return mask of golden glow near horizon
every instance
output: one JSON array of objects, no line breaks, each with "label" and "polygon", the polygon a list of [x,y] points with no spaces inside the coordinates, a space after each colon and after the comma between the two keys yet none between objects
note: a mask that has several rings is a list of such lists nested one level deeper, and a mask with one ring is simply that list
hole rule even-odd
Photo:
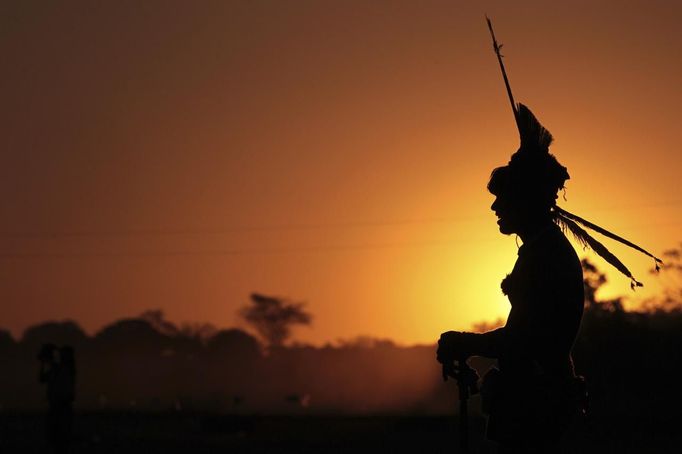
[{"label": "golden glow near horizon", "polygon": [[[28,325],[47,319],[75,318],[90,332],[116,319],[160,307],[172,321],[207,321],[219,326],[239,325],[235,313],[253,291],[307,301],[315,319],[312,327],[296,329],[296,339],[316,344],[363,335],[391,338],[403,344],[435,342],[440,332],[506,316],[508,305],[498,286],[516,259],[515,239],[499,234],[485,187],[492,168],[506,163],[519,142],[482,13],[493,18],[517,101],[526,102],[557,139],[551,150],[572,174],[563,207],[613,231],[658,254],[679,244],[682,197],[678,183],[681,155],[677,136],[681,72],[679,23],[682,6],[665,2],[550,5],[540,2],[486,2],[484,7],[455,2],[290,2],[192,4],[172,0],[161,8],[148,5],[49,5],[22,1],[0,18],[6,37],[0,45],[7,59],[2,79],[3,150],[0,183],[3,195],[0,271],[4,326],[17,335]],[[653,261],[607,240],[607,244],[646,286],[632,294],[628,281],[599,258],[592,259],[611,281],[601,296],[627,295],[630,305],[659,291],[666,279],[647,274]]]}]

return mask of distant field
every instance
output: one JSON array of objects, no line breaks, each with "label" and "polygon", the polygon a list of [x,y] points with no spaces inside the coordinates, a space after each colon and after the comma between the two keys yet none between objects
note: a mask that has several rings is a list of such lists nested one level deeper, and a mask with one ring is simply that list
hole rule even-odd
[{"label": "distant field", "polygon": [[[399,452],[430,453],[457,453],[458,449],[457,421],[455,417],[437,416],[236,416],[209,414],[150,414],[121,412],[80,414],[75,419],[73,453],[304,453],[388,453]],[[648,430],[615,432],[611,429],[602,432],[599,436],[575,429],[567,438],[564,451],[568,453],[679,453],[681,435],[654,433]],[[44,439],[44,419],[40,414],[5,414],[0,416],[0,453],[47,453]],[[483,441],[484,420],[477,416],[471,423],[472,453],[495,453],[494,444]]]}]

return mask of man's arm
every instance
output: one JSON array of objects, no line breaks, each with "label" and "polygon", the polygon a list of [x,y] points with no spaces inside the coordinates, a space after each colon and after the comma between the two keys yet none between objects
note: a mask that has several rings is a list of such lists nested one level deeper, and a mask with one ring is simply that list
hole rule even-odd
[{"label": "man's arm", "polygon": [[482,356],[490,358],[498,358],[504,349],[505,343],[506,328],[502,327],[485,333],[477,333],[450,331],[443,333],[439,339],[437,355],[438,361],[442,363],[448,362],[459,358],[473,356]]}]

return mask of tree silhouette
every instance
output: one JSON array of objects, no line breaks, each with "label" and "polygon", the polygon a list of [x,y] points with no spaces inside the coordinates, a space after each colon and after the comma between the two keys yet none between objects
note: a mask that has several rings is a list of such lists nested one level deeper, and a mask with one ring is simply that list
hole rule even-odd
[{"label": "tree silhouette", "polygon": [[159,332],[149,321],[138,318],[126,318],[114,322],[102,328],[95,336],[94,341],[103,351],[114,352],[119,352],[124,355],[133,354],[149,354],[158,355],[165,349],[171,346],[173,337]]},{"label": "tree silhouette", "polygon": [[16,346],[16,342],[9,331],[0,328],[0,352],[4,352],[11,349]]},{"label": "tree silhouette", "polygon": [[138,318],[150,324],[157,332],[173,339],[174,343],[177,348],[192,349],[196,343],[204,344],[214,335],[219,331],[212,323],[193,322],[185,322],[179,325],[167,320],[163,311],[158,309],[144,311]]},{"label": "tree silhouette", "polygon": [[611,312],[616,313],[620,313],[624,312],[623,301],[623,297],[620,296],[612,299],[604,300],[598,300],[596,294],[599,289],[608,282],[605,274],[598,269],[595,265],[586,258],[582,258],[581,263],[583,271],[583,280],[585,299],[585,309],[587,310]]},{"label": "tree silhouette", "polygon": [[49,321],[28,327],[24,332],[21,340],[22,344],[30,346],[30,348],[35,348],[42,343],[69,344],[74,346],[79,345],[86,341],[87,335],[83,330],[75,321],[69,320],[63,321]]},{"label": "tree silhouette", "polygon": [[597,290],[607,282],[605,274],[599,271],[595,265],[586,258],[581,259],[581,264],[583,271],[583,279],[585,299],[585,307],[590,308],[598,304],[596,296]]},{"label": "tree silhouette", "polygon": [[232,328],[221,330],[208,339],[206,347],[211,352],[226,354],[238,357],[249,357],[254,358],[259,356],[260,352],[260,346],[256,338],[239,329]]},{"label": "tree silhouette", "polygon": [[299,303],[291,302],[282,298],[266,296],[260,294],[254,293],[250,296],[251,300],[251,304],[244,307],[239,312],[241,317],[251,325],[270,347],[275,347],[282,346],[286,340],[290,337],[292,326],[297,324],[308,325],[312,322],[312,315],[304,309],[304,303]]},{"label": "tree silhouette", "polygon": [[178,334],[180,330],[175,324],[167,320],[163,311],[159,309],[151,309],[143,312],[139,317],[139,319],[146,321],[157,331],[162,334],[169,336],[174,336]]},{"label": "tree silhouette", "polygon": [[682,243],[676,248],[670,249],[663,252],[663,263],[659,265],[660,271],[656,269],[651,269],[650,272],[660,278],[663,286],[663,290],[661,294],[656,295],[642,302],[642,309],[649,312],[678,313],[682,313]]}]

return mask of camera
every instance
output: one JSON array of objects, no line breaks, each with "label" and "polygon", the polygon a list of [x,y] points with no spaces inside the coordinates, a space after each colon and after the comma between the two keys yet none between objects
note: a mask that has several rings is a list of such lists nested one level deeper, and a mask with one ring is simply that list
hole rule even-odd
[{"label": "camera", "polygon": [[54,358],[54,353],[57,348],[55,344],[49,343],[45,343],[47,344],[43,344],[37,356],[37,359],[43,362],[52,361]]}]

